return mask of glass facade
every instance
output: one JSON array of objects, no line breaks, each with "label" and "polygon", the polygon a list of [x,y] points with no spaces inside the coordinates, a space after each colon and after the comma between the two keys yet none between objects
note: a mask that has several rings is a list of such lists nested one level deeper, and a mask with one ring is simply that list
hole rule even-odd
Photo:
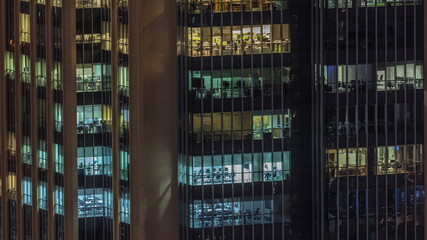
[{"label": "glass facade", "polygon": [[314,88],[316,113],[313,119],[316,132],[312,140],[316,143],[315,172],[322,172],[316,179],[314,187],[319,190],[315,197],[317,211],[316,218],[320,226],[316,233],[324,239],[370,239],[424,239],[424,170],[423,145],[424,137],[423,84],[424,80],[423,29],[423,21],[424,1],[352,1],[323,1],[323,7],[317,6],[316,11],[319,31],[313,40],[322,42],[315,50],[315,83]]},{"label": "glass facade", "polygon": [[[179,123],[178,189],[179,193],[179,238],[185,240],[264,239],[326,239],[331,240],[424,239],[424,167],[424,24],[425,3],[419,0],[177,0],[177,82]],[[151,228],[151,215],[132,218],[133,211],[138,214],[145,202],[136,202],[131,192],[131,157],[137,159],[136,166],[151,165],[150,157],[140,156],[146,151],[129,147],[131,137],[145,147],[146,141],[158,142],[157,136],[141,140],[149,134],[134,131],[147,131],[147,124],[166,107],[153,106],[158,94],[139,96],[135,89],[155,87],[165,92],[170,90],[163,81],[150,82],[151,76],[132,76],[145,71],[148,66],[139,66],[148,45],[162,39],[137,34],[147,34],[146,24],[129,18],[134,9],[128,7],[143,5],[137,0],[77,0],[72,2],[59,0],[5,0],[0,2],[0,113],[0,190],[0,239],[64,239],[68,237],[83,239],[132,239],[131,221],[145,220]],[[161,179],[152,179],[160,189],[166,186],[165,198],[174,199],[170,175]],[[175,167],[166,166],[143,177],[174,172]],[[141,38],[141,46],[130,46],[130,32]],[[78,227],[67,224],[74,213]],[[130,128],[131,117],[142,121]],[[174,150],[164,148],[165,155],[172,156]],[[154,75],[171,69],[153,69]],[[144,182],[140,189],[147,190],[150,183]],[[135,106],[135,116],[130,113],[130,105]],[[74,205],[70,204],[70,196],[75,197]],[[138,107],[139,99],[146,101]]]},{"label": "glass facade", "polygon": [[[179,28],[178,47],[179,60],[180,124],[180,144],[179,171],[181,206],[181,239],[291,239],[293,235],[309,237],[297,226],[305,222],[304,215],[310,211],[311,199],[303,196],[305,192],[311,192],[309,185],[311,174],[302,170],[303,164],[307,172],[311,164],[309,150],[311,141],[309,136],[310,122],[310,78],[308,68],[303,63],[310,54],[310,49],[302,47],[306,44],[310,34],[302,29],[309,29],[310,23],[297,13],[291,18],[291,11],[293,7],[310,12],[310,3],[301,1],[189,1],[178,1]],[[303,185],[292,185],[293,179]],[[291,207],[295,206],[295,214],[291,214]]]},{"label": "glass facade", "polygon": [[[0,101],[6,108],[7,130],[5,135],[0,131],[2,147],[5,146],[6,159],[7,177],[2,177],[6,182],[8,196],[2,199],[0,210],[8,216],[7,233],[2,232],[4,239],[65,239],[65,180],[67,157],[64,153],[69,150],[64,145],[66,130],[64,126],[68,120],[64,118],[66,108],[63,79],[65,75],[75,77],[76,128],[73,138],[77,139],[76,158],[77,206],[79,222],[79,239],[112,239],[113,207],[113,162],[117,162],[119,179],[117,197],[121,226],[117,231],[122,239],[129,239],[130,213],[129,190],[129,95],[128,60],[128,1],[119,0],[76,1],[76,5],[63,8],[62,0],[47,1],[43,0],[8,0],[1,3],[1,24],[5,26],[0,35],[4,44],[0,50],[4,60],[1,68],[5,73],[5,88],[2,92],[7,93],[6,102]],[[76,52],[75,73],[63,73],[63,55],[68,39],[62,39],[65,34],[63,16],[65,11],[75,11],[76,22],[71,24],[76,26]],[[120,126],[114,136],[119,141],[115,146],[117,158],[113,158],[113,102],[119,106],[115,109]],[[115,39],[111,38],[113,29],[117,29]],[[117,43],[117,47],[112,47],[112,42]],[[112,62],[117,64],[112,70]],[[7,144],[3,145],[3,135]],[[52,218],[49,212],[55,212]]]}]

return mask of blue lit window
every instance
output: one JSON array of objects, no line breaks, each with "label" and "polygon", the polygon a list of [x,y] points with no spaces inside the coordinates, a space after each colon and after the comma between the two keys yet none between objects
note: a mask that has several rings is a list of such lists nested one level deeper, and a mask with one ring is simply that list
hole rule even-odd
[{"label": "blue lit window", "polygon": [[[254,153],[227,155],[203,156],[193,156],[189,169],[189,185],[215,184],[240,183],[245,182],[279,181],[290,179],[290,152],[272,152],[268,153]],[[185,171],[185,167],[180,169]]]},{"label": "blue lit window", "polygon": [[128,152],[120,151],[120,179],[123,180],[127,181],[128,179],[129,173],[128,166],[129,168],[129,163],[130,159],[129,154]]},{"label": "blue lit window", "polygon": [[59,186],[55,186],[54,199],[55,210],[55,214],[64,215],[64,191],[63,187]]},{"label": "blue lit window", "polygon": [[267,224],[283,222],[290,222],[290,198],[289,194],[284,194],[282,199],[273,200],[271,196],[243,198],[227,199],[216,199],[203,202],[199,200],[194,201],[193,204],[188,204],[187,213],[189,215],[187,224],[192,228],[231,226],[242,225],[263,224]]},{"label": "blue lit window", "polygon": [[120,220],[125,223],[130,224],[130,203],[129,194],[125,193],[123,193],[121,194],[120,203]]},{"label": "blue lit window", "polygon": [[64,173],[64,166],[63,151],[63,147],[62,145],[54,144],[54,158],[55,168],[55,172],[60,173]]},{"label": "blue lit window", "polygon": [[45,210],[47,210],[47,183],[43,181],[40,181],[39,184],[39,190],[38,188],[39,194],[39,208]]},{"label": "blue lit window", "polygon": [[47,159],[46,142],[41,140],[40,139],[39,144],[38,156],[39,166],[40,168],[47,169]]},{"label": "blue lit window", "polygon": [[32,183],[30,178],[28,177],[24,177],[23,182],[23,203],[27,205],[32,205]]},{"label": "blue lit window", "polygon": [[112,217],[112,194],[110,189],[95,188],[93,189],[78,189],[78,214],[79,218],[92,217]]}]

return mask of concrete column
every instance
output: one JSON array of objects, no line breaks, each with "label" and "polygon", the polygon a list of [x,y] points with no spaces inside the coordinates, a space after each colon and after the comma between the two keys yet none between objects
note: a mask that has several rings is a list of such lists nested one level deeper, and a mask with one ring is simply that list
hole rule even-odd
[{"label": "concrete column", "polygon": [[63,113],[64,125],[63,129],[64,163],[64,232],[65,240],[78,240],[77,186],[77,143],[76,118],[77,104],[76,81],[76,9],[76,4],[75,0],[62,1],[62,68],[63,90]]},{"label": "concrete column", "polygon": [[177,111],[178,101],[177,92],[176,17],[176,2],[169,0],[158,0],[154,2],[149,0],[129,0],[130,68],[130,161],[131,219],[131,239],[149,240],[154,239],[178,239],[179,235],[177,164],[177,120],[178,116]]}]

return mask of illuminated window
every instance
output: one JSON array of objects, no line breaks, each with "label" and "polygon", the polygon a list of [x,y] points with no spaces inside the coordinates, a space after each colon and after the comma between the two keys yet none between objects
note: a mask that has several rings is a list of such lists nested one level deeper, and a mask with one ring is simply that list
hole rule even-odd
[{"label": "illuminated window", "polygon": [[20,16],[20,28],[21,38],[21,42],[26,43],[30,43],[30,15],[28,14],[21,13]]},{"label": "illuminated window", "polygon": [[259,196],[244,198],[236,198],[212,199],[214,200],[205,199],[205,201],[197,200],[187,206],[188,222],[190,228],[203,228],[227,226],[232,226],[250,224],[267,224],[283,222],[290,222],[290,194],[283,194],[283,204],[282,200],[278,201],[273,200],[270,196]]},{"label": "illuminated window", "polygon": [[23,192],[23,204],[30,205],[32,205],[32,185],[31,178],[27,177],[24,177],[22,184]]},{"label": "illuminated window", "polygon": [[405,173],[422,172],[423,168],[422,145],[409,145],[405,146],[398,146],[378,147],[377,152],[377,174],[394,174]]},{"label": "illuminated window", "polygon": [[221,141],[238,140],[245,140],[256,139],[254,140],[277,138],[289,138],[291,133],[291,121],[292,117],[289,109],[285,109],[282,115],[279,110],[271,111],[256,111],[252,112],[248,111],[243,112],[205,113],[195,113],[191,115],[192,129],[190,130],[193,137],[193,142],[199,143],[202,142]]},{"label": "illuminated window", "polygon": [[238,26],[230,27],[231,26],[217,27],[187,28],[186,31],[188,35],[187,43],[188,49],[187,55],[194,57],[207,56],[236,55],[279,53],[291,53],[291,41],[289,24],[273,24],[271,25]]},{"label": "illuminated window", "polygon": [[77,160],[77,164],[79,172],[79,174],[86,175],[107,175],[111,176],[112,172],[111,152],[111,148],[105,147],[80,147],[77,151],[78,156]]},{"label": "illuminated window", "polygon": [[78,105],[77,108],[77,131],[79,134],[90,133],[97,133],[110,132],[111,130],[112,119],[111,116],[111,106],[103,105]]},{"label": "illuminated window", "polygon": [[209,13],[232,12],[247,12],[280,10],[284,10],[288,8],[288,0],[275,0],[271,1],[253,0],[188,0],[188,8],[189,12],[194,13]]},{"label": "illuminated window", "polygon": [[93,64],[79,64],[77,67],[76,72],[77,92],[88,92],[107,91],[111,90],[111,65]]},{"label": "illuminated window", "polygon": [[64,188],[60,186],[55,186],[54,197],[55,214],[62,215],[64,215]]},{"label": "illuminated window", "polygon": [[188,185],[202,185],[252,182],[281,181],[290,179],[290,152],[270,152],[268,153],[248,153],[244,154],[204,156],[192,156],[188,175],[189,175]]},{"label": "illuminated window", "polygon": [[39,196],[39,208],[44,210],[48,210],[47,205],[48,207],[47,198],[47,182],[43,181],[40,181],[39,184],[38,192]]},{"label": "illuminated window", "polygon": [[[328,8],[343,8],[364,7],[383,7],[387,5],[390,6],[397,6],[412,5],[416,4],[417,5],[421,5],[423,1],[419,0],[368,0],[327,0],[324,4],[328,4]],[[335,5],[335,2],[337,2],[337,5]]]},{"label": "illuminated window", "polygon": [[342,149],[336,150],[334,149],[326,151],[327,168],[328,176],[330,178],[342,176],[362,176],[366,175],[366,170],[367,148],[357,148],[359,149],[353,148],[355,149]]},{"label": "illuminated window", "polygon": [[63,150],[63,146],[55,143],[54,146],[53,151],[54,149],[54,156],[53,154],[55,166],[55,172],[64,174],[64,161]]},{"label": "illuminated window", "polygon": [[78,189],[78,218],[93,217],[112,217],[112,193],[110,189],[94,188],[90,189]]}]

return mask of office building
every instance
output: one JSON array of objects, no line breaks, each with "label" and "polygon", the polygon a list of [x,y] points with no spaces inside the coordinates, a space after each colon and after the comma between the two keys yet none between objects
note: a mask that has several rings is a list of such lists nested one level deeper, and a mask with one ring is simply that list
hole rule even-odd
[{"label": "office building", "polygon": [[424,173],[423,156],[424,128],[423,124],[424,8],[422,1],[391,0],[259,1],[203,1],[189,0],[179,2],[179,37],[180,121],[181,125],[180,156],[181,239],[417,239],[424,239]]},{"label": "office building", "polygon": [[[177,184],[175,142],[163,137],[152,137],[147,141],[154,128],[157,134],[176,139],[176,83],[174,71],[160,72],[166,66],[176,66],[175,17],[175,3],[168,1],[148,9],[149,1],[107,0],[5,0],[0,2],[0,26],[1,113],[0,150],[1,168],[1,239],[156,239],[166,239],[168,235],[178,235],[178,206],[173,199],[177,197]],[[145,45],[145,39],[140,38],[142,31],[158,38],[166,35],[155,31],[159,23],[171,37],[164,41],[161,49]],[[159,113],[149,105],[149,101],[155,101],[157,106],[166,111]],[[163,225],[171,225],[168,231],[160,231]],[[158,216],[148,222],[146,216]],[[136,160],[131,164],[130,155]],[[163,62],[165,56],[170,62]],[[160,83],[167,86],[156,86]]]},{"label": "office building", "polygon": [[424,87],[424,11],[423,1],[325,1],[322,6],[315,6],[314,56],[313,61],[315,79],[313,109],[314,143],[315,149],[314,168],[316,173],[315,184],[315,218],[318,225],[315,234],[328,239],[424,239],[424,163],[423,159],[424,127],[423,119]]},{"label": "office building", "polygon": [[424,58],[426,51],[424,45],[426,4],[419,0],[179,0],[5,0],[0,3],[0,106],[1,239],[181,239],[185,240],[314,239],[346,240],[361,239],[424,239],[424,200]]}]

